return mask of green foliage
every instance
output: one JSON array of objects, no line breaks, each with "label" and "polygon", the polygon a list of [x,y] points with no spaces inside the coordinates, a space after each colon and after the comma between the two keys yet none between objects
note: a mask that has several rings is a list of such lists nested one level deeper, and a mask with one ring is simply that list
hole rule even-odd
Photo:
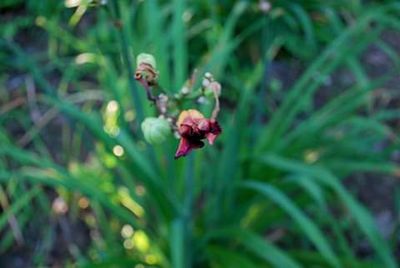
[{"label": "green foliage", "polygon": [[[399,139],[387,122],[400,117],[399,109],[374,108],[374,96],[399,70],[399,54],[380,37],[387,31],[400,31],[400,4],[395,1],[271,1],[271,9],[264,14],[256,2],[238,1],[129,1],[109,0],[105,6],[98,1],[80,1],[80,5],[67,8],[59,1],[6,1],[0,5],[0,10],[13,15],[0,26],[0,82],[0,235],[0,255],[7,254],[17,245],[27,244],[33,227],[37,240],[43,241],[32,255],[32,266],[44,266],[56,240],[56,225],[81,222],[87,227],[88,245],[80,246],[74,242],[78,234],[70,233],[64,265],[72,267],[396,267],[395,246],[383,238],[376,225],[372,214],[342,183],[349,176],[362,172],[373,172],[399,176],[399,167],[390,160],[390,155],[399,148]],[[195,67],[200,77],[208,70],[222,83],[222,108],[219,119],[223,131],[216,144],[195,152],[186,158],[173,160],[178,140],[171,135],[163,135],[164,143],[152,146],[146,142],[140,126],[144,118],[155,116],[154,108],[147,101],[145,91],[134,82],[134,59],[140,52],[155,55],[163,91],[177,94]],[[277,88],[275,93],[268,71],[273,64],[280,61],[299,61],[304,71],[288,90]],[[372,44],[378,47],[393,61],[394,69],[381,77],[370,77],[361,57]],[[351,85],[338,86],[336,94],[317,106],[315,100],[325,82],[339,70],[347,70],[354,79]],[[357,254],[357,247],[361,242],[369,245],[371,253],[363,258]],[[54,195],[68,207],[67,213],[55,205]],[[210,113],[212,106],[199,104],[198,109]],[[389,145],[379,151],[373,146],[389,141]],[[23,80],[13,90],[9,80]]]}]

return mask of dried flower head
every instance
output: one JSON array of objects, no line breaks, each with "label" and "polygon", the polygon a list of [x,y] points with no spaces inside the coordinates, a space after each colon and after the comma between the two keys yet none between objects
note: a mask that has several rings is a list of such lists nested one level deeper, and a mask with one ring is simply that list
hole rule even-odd
[{"label": "dried flower head", "polygon": [[[155,58],[150,54],[143,53],[138,55],[137,60],[137,67],[135,73],[135,79],[146,89],[147,99],[153,103],[157,109],[159,117],[146,118],[141,125],[145,139],[150,143],[154,144],[164,142],[167,134],[173,130],[180,142],[174,157],[177,158],[187,155],[191,150],[203,147],[205,138],[211,146],[222,130],[216,119],[220,110],[220,105],[219,98],[221,94],[221,84],[215,80],[212,74],[208,72],[204,74],[201,87],[196,90],[193,89],[196,79],[196,69],[190,78],[184,84],[179,92],[173,95],[166,95],[164,89],[157,83],[158,75]],[[214,98],[214,108],[211,114],[210,118],[206,118],[198,111],[193,109],[181,111],[177,120],[175,120],[175,115],[186,100],[197,101],[200,103],[207,103],[211,102],[210,97]],[[155,91],[163,92],[155,96]]]},{"label": "dried flower head", "polygon": [[135,73],[135,79],[137,80],[145,86],[152,86],[157,85],[158,73],[158,72],[156,68],[156,61],[153,55],[144,53],[142,53],[137,56],[136,63],[137,61],[137,67]]},{"label": "dried flower head", "polygon": [[181,138],[175,157],[176,158],[187,155],[192,149],[202,148],[204,145],[203,139],[207,139],[210,145],[212,145],[217,137],[222,131],[218,123],[215,119],[208,119],[203,116],[199,111],[192,109],[181,112],[178,119],[176,123],[177,125],[179,134]]}]

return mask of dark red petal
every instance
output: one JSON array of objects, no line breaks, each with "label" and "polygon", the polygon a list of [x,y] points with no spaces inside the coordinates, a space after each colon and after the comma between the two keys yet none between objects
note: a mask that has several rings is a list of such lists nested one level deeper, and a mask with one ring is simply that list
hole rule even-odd
[{"label": "dark red petal", "polygon": [[179,134],[184,137],[190,137],[192,135],[193,131],[192,127],[188,125],[184,124],[181,124],[179,128]]},{"label": "dark red petal", "polygon": [[209,132],[213,134],[218,135],[222,132],[222,130],[217,121],[211,120],[210,121],[210,130]]},{"label": "dark red petal", "polygon": [[189,139],[182,137],[179,144],[178,148],[175,155],[175,159],[176,159],[182,156],[186,156],[192,149],[201,148],[205,145],[204,144],[203,142],[199,140]]},{"label": "dark red petal", "polygon": [[208,133],[207,135],[206,133],[206,137],[210,145],[212,145],[217,137],[218,136],[212,133]]},{"label": "dark red petal", "polygon": [[208,133],[205,135],[209,143],[210,144],[212,145],[217,137],[222,131],[218,123],[219,122],[213,121],[215,120],[210,120],[210,128],[209,133]]},{"label": "dark red petal", "polygon": [[197,126],[200,131],[205,132],[205,133],[210,131],[210,121],[207,119],[201,118],[203,119],[198,120],[197,122]]}]

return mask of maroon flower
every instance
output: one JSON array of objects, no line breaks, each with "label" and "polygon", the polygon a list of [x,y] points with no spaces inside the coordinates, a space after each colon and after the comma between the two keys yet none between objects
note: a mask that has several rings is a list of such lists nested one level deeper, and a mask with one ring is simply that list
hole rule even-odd
[{"label": "maroon flower", "polygon": [[181,138],[175,157],[176,159],[182,156],[186,156],[192,149],[202,148],[204,145],[203,139],[207,139],[210,145],[212,145],[217,137],[222,131],[218,123],[215,119],[208,119],[203,116],[199,111],[193,109],[189,109],[191,110],[182,111],[178,118],[177,123],[178,131],[181,137]]}]

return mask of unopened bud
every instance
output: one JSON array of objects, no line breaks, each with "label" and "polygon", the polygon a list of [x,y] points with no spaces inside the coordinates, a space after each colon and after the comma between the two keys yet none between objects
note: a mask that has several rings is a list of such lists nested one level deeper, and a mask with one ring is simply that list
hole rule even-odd
[{"label": "unopened bud", "polygon": [[[197,103],[203,105],[208,104],[209,102],[209,101],[206,97],[202,96],[201,96],[197,99]],[[208,91],[206,91],[206,95],[207,97],[207,92],[211,92],[209,89]]]},{"label": "unopened bud", "polygon": [[263,13],[268,13],[266,12],[270,11],[271,7],[272,7],[270,2],[265,0],[261,0],[259,4],[259,7],[260,11],[265,12]]},{"label": "unopened bud", "polygon": [[209,79],[205,78],[203,78],[202,82],[202,86],[203,88],[207,88],[211,82],[210,81]]},{"label": "unopened bud", "polygon": [[144,63],[150,65],[152,68],[156,69],[156,61],[153,55],[145,53],[141,53],[137,56],[136,61],[137,66],[139,66]]},{"label": "unopened bud", "polygon": [[214,81],[213,75],[209,72],[206,72],[204,75],[202,82],[202,86],[203,88],[207,88],[212,81]]},{"label": "unopened bud", "polygon": [[142,83],[145,87],[146,85],[150,86],[153,86],[157,84],[158,75],[158,71],[156,69],[156,61],[153,55],[144,53],[140,53],[137,57],[136,61],[137,65],[135,73],[135,79]]},{"label": "unopened bud", "polygon": [[190,93],[190,88],[186,86],[183,86],[181,89],[181,93],[184,95],[186,95]]},{"label": "unopened bud", "polygon": [[148,117],[142,122],[141,127],[146,141],[151,144],[159,144],[165,141],[168,136],[171,132],[171,128],[169,123],[166,119],[161,117],[157,118],[153,117]]},{"label": "unopened bud", "polygon": [[206,72],[204,75],[205,78],[209,80],[212,80],[213,79],[213,75],[209,72]]},{"label": "unopened bud", "polygon": [[164,114],[167,112],[168,104],[168,96],[164,94],[161,94],[158,96],[157,105],[161,113]]}]

